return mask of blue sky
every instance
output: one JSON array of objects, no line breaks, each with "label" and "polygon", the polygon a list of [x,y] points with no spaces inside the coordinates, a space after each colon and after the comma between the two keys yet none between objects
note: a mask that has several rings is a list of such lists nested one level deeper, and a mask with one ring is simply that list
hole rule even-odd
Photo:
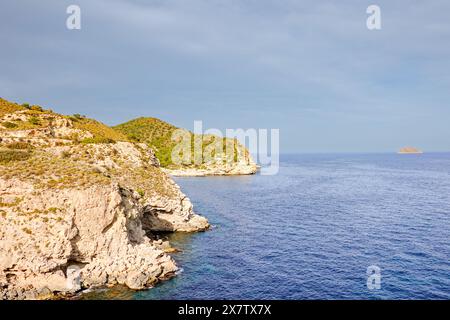
[{"label": "blue sky", "polygon": [[[450,2],[445,0],[427,1],[363,1],[189,0],[140,1],[136,0],[56,1],[29,1],[19,0],[0,3],[0,96],[14,101],[36,103],[66,114],[81,113],[110,124],[117,124],[139,116],[153,116],[192,130],[194,120],[203,120],[205,128],[280,128],[281,152],[361,152],[394,151],[405,145],[413,145],[428,151],[450,151]],[[366,7],[374,3],[381,7],[382,30],[370,31],[366,28]],[[81,6],[82,30],[66,30],[66,9],[71,3]]]}]

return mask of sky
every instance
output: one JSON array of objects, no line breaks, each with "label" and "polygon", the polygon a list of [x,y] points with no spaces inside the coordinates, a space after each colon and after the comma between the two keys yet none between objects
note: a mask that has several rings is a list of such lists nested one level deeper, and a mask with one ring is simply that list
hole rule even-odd
[{"label": "sky", "polygon": [[[339,152],[393,152],[404,146],[414,146],[427,151],[450,151],[450,0],[417,1],[345,0],[338,1],[262,0],[52,0],[18,0],[0,2],[0,97],[21,103],[38,104],[64,114],[84,114],[110,125],[118,124],[140,116],[156,117],[192,131],[195,120],[202,120],[204,128],[280,129],[280,153]],[[69,30],[66,26],[66,7],[76,3],[81,9],[81,30]],[[381,10],[381,30],[369,30],[366,26],[367,6],[377,4]]]}]

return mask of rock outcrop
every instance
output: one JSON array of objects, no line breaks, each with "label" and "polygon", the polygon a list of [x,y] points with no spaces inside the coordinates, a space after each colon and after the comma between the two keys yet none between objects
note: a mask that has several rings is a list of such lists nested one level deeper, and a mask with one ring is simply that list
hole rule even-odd
[{"label": "rock outcrop", "polygon": [[219,161],[212,161],[209,163],[205,163],[199,167],[193,166],[186,166],[181,168],[173,169],[166,168],[162,168],[162,170],[170,175],[175,176],[222,176],[245,175],[251,175],[257,173],[258,167],[251,157],[250,155],[246,157],[240,157],[239,160],[231,163],[223,163]]},{"label": "rock outcrop", "polygon": [[50,112],[19,110],[3,115],[0,122],[0,299],[48,298],[58,294],[69,294],[85,288],[123,284],[133,289],[144,289],[175,275],[177,267],[174,261],[167,253],[161,242],[152,240],[154,231],[178,231],[189,232],[206,230],[209,226],[207,219],[194,213],[192,204],[170,177],[160,169],[158,160],[151,149],[145,144],[120,141],[104,137],[98,138],[99,132],[82,129],[74,124],[76,120]]},{"label": "rock outcrop", "polygon": [[403,147],[405,148],[401,148],[398,153],[401,154],[421,154],[424,153],[420,150],[416,148],[412,147]]},{"label": "rock outcrop", "polygon": [[34,194],[35,190],[32,185],[15,180],[6,181],[0,178],[0,193],[20,200],[20,204],[5,202],[10,209],[3,208],[0,229],[1,240],[0,245],[1,258],[0,265],[0,297],[8,299],[39,298],[58,292],[74,292],[82,288],[116,284],[124,284],[133,289],[142,289],[171,276],[176,272],[177,268],[173,260],[151,242],[145,234],[141,220],[144,213],[139,202],[139,195],[116,184],[104,186],[93,186],[82,189],[48,190]]}]

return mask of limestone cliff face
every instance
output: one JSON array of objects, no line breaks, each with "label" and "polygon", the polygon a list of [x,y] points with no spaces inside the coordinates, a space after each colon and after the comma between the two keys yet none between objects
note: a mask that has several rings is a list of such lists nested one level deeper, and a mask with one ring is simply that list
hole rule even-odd
[{"label": "limestone cliff face", "polygon": [[238,144],[236,147],[237,157],[231,161],[225,161],[220,157],[214,158],[210,161],[206,162],[199,166],[187,166],[180,168],[172,169],[166,168],[162,168],[163,171],[173,176],[222,176],[245,175],[251,175],[257,172],[258,168],[248,151],[244,146]]},{"label": "limestone cliff face", "polygon": [[[0,178],[0,192],[4,195],[22,198],[21,202],[12,209],[6,210],[0,226],[0,250],[1,254],[0,267],[0,297],[9,299],[38,298],[57,292],[77,291],[82,287],[102,286],[108,284],[124,284],[134,289],[141,289],[173,275],[177,269],[174,261],[146,237],[141,220],[144,213],[137,194],[116,184],[98,187],[92,186],[81,190],[69,189],[58,191],[48,190],[34,194],[35,190],[31,185],[18,181],[6,181]],[[68,274],[71,269],[73,274]]]},{"label": "limestone cliff face", "polygon": [[[118,284],[123,284],[133,289],[143,289],[174,275],[177,270],[175,262],[163,249],[160,242],[151,240],[152,231],[199,231],[207,229],[209,225],[206,219],[194,213],[191,202],[169,176],[161,170],[153,152],[147,145],[122,141],[107,141],[110,143],[81,143],[80,139],[94,139],[96,132],[76,128],[72,120],[54,113],[36,112],[31,113],[21,110],[3,116],[0,121],[0,299],[46,298],[58,293],[74,292],[84,288]],[[27,123],[41,123],[35,128]],[[17,123],[17,127],[4,123]],[[51,116],[51,124],[46,122]]]}]

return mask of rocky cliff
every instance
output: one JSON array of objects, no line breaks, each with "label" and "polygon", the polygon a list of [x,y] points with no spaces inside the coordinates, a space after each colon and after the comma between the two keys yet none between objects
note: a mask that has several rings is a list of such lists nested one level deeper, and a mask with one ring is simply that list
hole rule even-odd
[{"label": "rocky cliff", "polygon": [[0,299],[44,298],[75,292],[81,289],[108,285],[123,284],[133,289],[144,289],[172,276],[178,271],[175,262],[164,250],[168,244],[153,240],[154,231],[181,231],[188,232],[205,230],[209,227],[207,219],[194,213],[192,204],[170,177],[160,169],[159,161],[147,144],[132,142],[99,122],[79,116],[63,116],[36,106],[20,106],[0,99]]}]

